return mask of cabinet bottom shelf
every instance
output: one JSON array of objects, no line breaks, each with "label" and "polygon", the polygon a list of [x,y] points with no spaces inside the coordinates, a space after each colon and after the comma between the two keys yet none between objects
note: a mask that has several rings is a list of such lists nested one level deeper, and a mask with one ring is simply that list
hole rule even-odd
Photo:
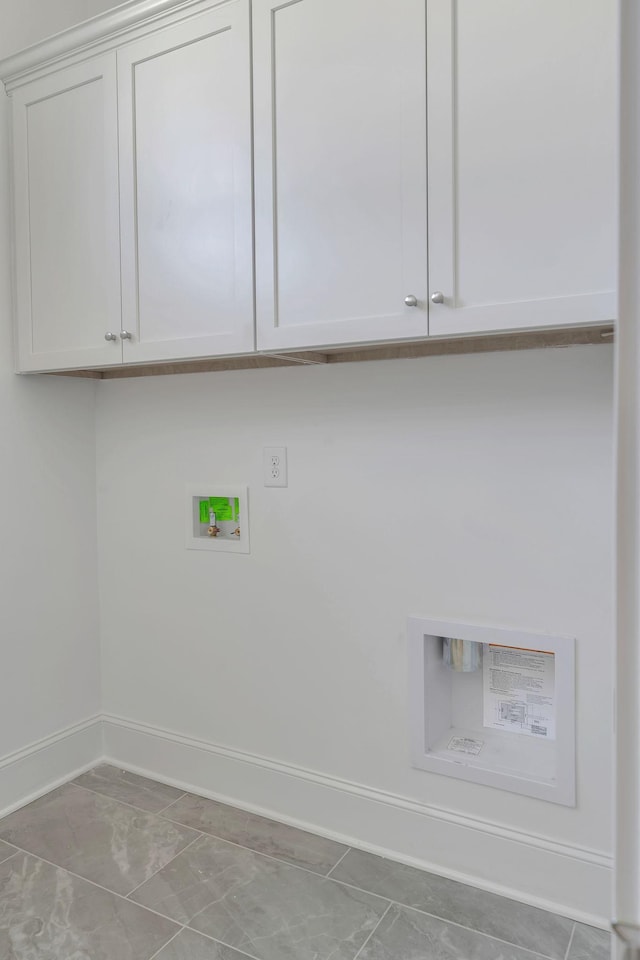
[{"label": "cabinet bottom shelf", "polygon": [[527,331],[469,337],[435,338],[412,342],[331,348],[324,350],[300,351],[278,354],[265,354],[257,353],[240,356],[110,367],[103,369],[56,371],[48,371],[49,375],[98,379],[118,379],[151,376],[306,365],[328,364],[393,359],[410,359],[432,356],[484,353],[585,345],[601,345],[613,342],[615,330],[611,324],[553,330]]}]

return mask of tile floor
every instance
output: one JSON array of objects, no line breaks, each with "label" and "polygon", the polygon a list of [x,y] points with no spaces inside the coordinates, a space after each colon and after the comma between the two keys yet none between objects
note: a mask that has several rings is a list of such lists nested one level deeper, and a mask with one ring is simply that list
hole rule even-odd
[{"label": "tile floor", "polygon": [[545,912],[348,847],[338,843],[103,765],[0,821],[0,960],[330,960],[554,960],[607,960],[608,934]]}]

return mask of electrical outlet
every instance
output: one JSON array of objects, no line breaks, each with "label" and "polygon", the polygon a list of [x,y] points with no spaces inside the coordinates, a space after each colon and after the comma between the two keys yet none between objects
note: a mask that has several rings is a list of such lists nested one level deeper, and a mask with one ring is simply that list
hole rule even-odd
[{"label": "electrical outlet", "polygon": [[263,450],[263,467],[264,485],[270,487],[286,487],[288,484],[287,467],[287,452],[286,447],[265,447]]}]

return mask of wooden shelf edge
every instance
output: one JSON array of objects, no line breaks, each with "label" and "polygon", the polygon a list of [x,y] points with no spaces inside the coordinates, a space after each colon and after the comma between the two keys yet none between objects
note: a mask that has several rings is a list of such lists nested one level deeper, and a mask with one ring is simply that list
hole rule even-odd
[{"label": "wooden shelf edge", "polygon": [[469,336],[450,338],[433,338],[418,342],[367,347],[342,348],[328,355],[329,363],[348,362],[387,359],[416,358],[430,356],[456,355],[584,345],[600,345],[614,342],[614,328],[612,324],[604,325],[498,334]]},{"label": "wooden shelf edge", "polygon": [[50,375],[107,380],[206,372],[220,372],[236,370],[307,366],[341,363],[396,359],[416,359],[420,357],[472,354],[533,349],[567,347],[578,345],[600,345],[614,342],[614,328],[610,323],[606,325],[464,337],[425,340],[416,342],[333,348],[321,351],[300,351],[284,354],[261,354],[166,363],[156,363],[104,368],[100,370],[55,371]]}]

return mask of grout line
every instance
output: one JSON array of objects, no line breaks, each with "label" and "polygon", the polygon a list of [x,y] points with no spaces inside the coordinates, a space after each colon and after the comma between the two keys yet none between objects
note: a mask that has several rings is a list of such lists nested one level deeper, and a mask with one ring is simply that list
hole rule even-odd
[{"label": "grout line", "polygon": [[[204,836],[211,838],[249,852],[257,856],[265,858],[295,869],[301,870],[312,875],[332,882],[384,900],[390,900],[390,902],[399,906],[415,910],[420,913],[438,920],[445,923],[451,923],[462,928],[482,935],[519,949],[524,950],[543,960],[558,960],[558,958],[549,957],[525,947],[519,945],[506,940],[501,940],[497,937],[493,937],[473,927],[468,927],[464,925],[421,909],[404,902],[392,900],[389,896],[358,886],[353,883],[330,876],[346,856],[349,851],[354,848],[349,847],[345,853],[331,869],[328,874],[324,875],[317,872],[309,868],[263,852],[254,848],[249,847],[220,835],[209,832],[201,828]],[[171,820],[169,821],[184,827],[189,827],[189,825],[179,820]],[[496,894],[499,899],[508,903],[510,899]],[[418,871],[426,876],[436,876],[426,871]],[[450,881],[463,886],[470,886],[467,884],[463,884],[458,881]],[[537,907],[545,913],[550,913]],[[316,834],[310,834],[314,836],[320,836]],[[548,914],[551,916],[557,916],[554,914]],[[568,960],[565,955],[564,960]],[[190,829],[196,829],[191,826]]]},{"label": "grout line", "polygon": [[[294,869],[300,870],[317,878],[346,887],[379,899],[388,901],[393,905],[412,910],[436,920],[453,925],[504,944],[527,952],[539,960],[558,960],[558,958],[551,957],[511,942],[491,935],[477,929],[428,912],[419,908],[392,899],[387,895],[378,893],[342,880],[320,874],[308,868],[281,859],[219,836],[202,831],[203,836],[229,845],[248,852],[256,856],[264,858]],[[172,820],[181,826],[189,826]],[[501,898],[502,901],[509,898]]]},{"label": "grout line", "polygon": [[359,949],[356,954],[353,960],[357,960],[360,955],[376,932],[389,911],[394,903],[390,902],[384,912]]},{"label": "grout line", "polygon": [[[153,877],[184,852],[194,843],[203,837],[208,837],[249,852],[256,856],[262,857],[291,868],[301,870],[320,879],[329,880],[342,886],[347,887],[380,899],[389,901],[389,905],[394,905],[415,911],[421,914],[432,918],[444,923],[448,923],[512,947],[516,947],[521,950],[525,951],[542,960],[558,960],[558,958],[552,958],[525,947],[521,946],[510,941],[500,939],[475,928],[466,926],[465,925],[434,914],[429,913],[425,910],[395,900],[391,900],[388,896],[378,893],[345,881],[334,878],[330,875],[339,865],[347,854],[353,848],[349,847],[347,850],[326,875],[317,872],[311,869],[274,856],[236,842],[204,830],[200,830],[199,835],[192,840],[169,861],[152,874]],[[70,783],[80,788],[117,804],[121,804],[134,810],[152,817],[160,817],[167,822],[192,830],[196,829],[181,821],[172,819],[163,812],[169,810],[181,797],[174,801],[158,813],[150,813],[149,811],[120,800],[115,799],[83,785],[70,781]],[[145,880],[126,895],[121,895],[99,884],[69,870],[65,867],[60,867],[69,873],[97,886],[104,890],[122,898],[127,899],[143,885],[148,881]],[[60,865],[51,862],[18,846],[10,840],[3,841],[14,846],[20,851],[43,860],[53,866],[59,867]],[[572,933],[564,960],[568,960],[568,951],[570,948],[576,928],[575,921]],[[169,917],[156,911],[150,910],[155,914],[171,920],[176,921]],[[433,876],[427,871],[421,871],[427,876]],[[141,906],[136,901],[130,900],[128,902]],[[507,901],[509,899],[500,896],[501,900]],[[310,834],[313,836],[320,836],[316,834]],[[187,795],[187,792],[181,796]],[[455,884],[459,881],[453,881]],[[144,909],[150,909],[145,906]]]},{"label": "grout line", "polygon": [[154,877],[162,870],[188,849],[195,843],[203,837],[203,834],[199,834],[183,848],[179,851],[169,860],[161,866],[126,895],[126,899],[130,899],[137,890]]},{"label": "grout line", "polygon": [[[102,798],[124,806],[152,817],[156,816],[170,823],[187,829],[199,831],[199,836],[205,836],[214,839],[216,839],[252,853],[291,867],[302,870],[315,876],[327,879],[335,879],[329,876],[337,867],[352,848],[350,846],[331,869],[328,874],[323,874],[304,866],[292,863],[291,861],[265,853],[261,851],[229,839],[216,833],[210,832],[202,828],[196,828],[176,818],[169,817],[166,812],[183,797],[188,795],[188,791],[160,811],[154,813],[137,806],[102,793],[90,787],[70,781],[71,784]],[[383,899],[388,900],[388,897],[364,889],[344,881],[335,881],[370,894],[375,896],[379,896]],[[311,833],[310,836],[318,837],[321,835]],[[187,845],[190,846],[198,837],[197,837]],[[232,809],[237,810],[241,808],[232,807]],[[277,824],[278,821],[271,821]],[[310,831],[301,831],[308,833]],[[180,856],[179,852],[176,856]],[[185,847],[180,853],[184,851]]]},{"label": "grout line", "polygon": [[[315,870],[300,865],[273,855],[265,853],[255,848],[246,846],[237,842],[229,840],[225,837],[208,831],[201,828],[194,827],[178,819],[167,816],[167,812],[180,800],[187,796],[192,796],[209,801],[214,804],[219,804],[248,815],[258,817],[278,825],[282,825],[320,839],[335,843],[344,846],[344,843],[303,828],[291,826],[283,821],[276,820],[256,814],[249,810],[244,809],[226,801],[213,800],[209,797],[205,797],[192,791],[186,791],[178,798],[160,810],[153,813],[147,810],[109,796],[93,789],[80,784],[73,780],[68,782],[115,802],[123,804],[148,815],[161,817],[173,823],[192,830],[199,830],[203,835],[224,841],[247,850],[253,853],[284,864],[303,870],[317,876],[331,879],[343,884],[384,899],[389,899],[387,896],[359,887],[346,881],[336,880],[331,875],[337,868],[346,856],[351,850],[369,853],[368,851],[358,847],[348,846],[347,850],[327,874],[322,874]],[[371,856],[375,856],[387,860],[392,863],[407,867],[429,877],[434,877],[447,880],[452,883],[462,886],[470,887],[475,890],[486,893],[498,898],[503,901],[510,902],[521,903],[521,901],[513,901],[512,898],[485,890],[470,883],[445,877],[422,868],[405,864],[401,861],[397,861],[390,857],[383,857],[379,854],[370,853]],[[547,910],[543,907],[537,907],[531,904],[521,904],[545,913],[552,917],[554,916],[566,920],[572,919],[562,914]],[[156,781],[150,777],[145,777],[140,774],[145,779],[163,786],[171,786],[171,784],[160,781]],[[406,906],[410,909],[417,909],[422,913],[426,913],[430,916],[436,916],[423,911],[408,904],[403,904],[398,901],[392,901],[398,903],[402,906]],[[113,762],[109,762],[108,766],[118,766]],[[443,918],[436,917],[438,920]],[[579,921],[573,921],[575,924]],[[474,928],[465,928],[473,930]],[[539,956],[545,956],[540,953]],[[564,960],[568,960],[565,956]]]},{"label": "grout line", "polygon": [[185,928],[181,927],[178,931],[157,950],[148,960],[155,960],[165,948],[172,942],[182,933]]},{"label": "grout line", "polygon": [[[163,819],[168,819],[170,823],[192,830],[199,829],[202,835],[213,840],[217,840],[259,856],[286,866],[303,871],[321,879],[327,879],[328,876],[315,870],[270,854],[265,853],[255,848],[247,846],[238,842],[208,831],[203,828],[198,828],[192,827],[180,820],[176,820],[163,817]],[[388,901],[388,897],[384,896],[380,898]],[[313,836],[320,836],[315,834],[310,834]],[[377,893],[371,895],[380,896]],[[371,891],[362,891],[364,892],[371,893]],[[342,883],[344,881],[334,881]],[[345,885],[352,886],[350,883]],[[276,823],[279,821],[272,821]]]},{"label": "grout line", "polygon": [[[12,858],[18,852],[17,848],[13,847],[13,851],[9,853],[1,859],[0,860],[0,866],[8,860]],[[11,845],[7,844],[9,845],[7,846],[13,846]]]},{"label": "grout line", "polygon": [[491,941],[502,944],[518,951],[528,954],[536,960],[558,960],[558,957],[554,958],[527,947],[521,945],[484,932],[475,928],[469,927],[455,921],[437,916],[415,907],[410,907],[397,901],[392,901],[392,905],[405,910],[416,912],[449,926],[453,926],[467,931]]},{"label": "grout line", "polygon": [[[159,816],[162,811],[154,812],[120,799],[117,799],[107,794],[90,787],[80,784],[75,781],[69,781],[68,785],[72,785],[111,802],[121,804],[129,808],[152,817]],[[162,810],[168,809],[173,804],[170,804],[166,807],[162,808]]]},{"label": "grout line", "polygon": [[223,894],[222,896],[209,902],[199,909],[191,917],[188,922],[190,924],[201,914],[214,904],[224,901],[226,894]]},{"label": "grout line", "polygon": [[0,868],[2,867],[11,861],[20,852],[22,852],[17,848],[16,848],[13,854],[12,854],[0,863]]},{"label": "grout line", "polygon": [[[394,906],[410,910],[421,914],[427,916],[440,922],[464,929],[472,933],[485,937],[486,939],[501,943],[512,948],[515,947],[524,952],[529,954],[537,960],[557,960],[557,958],[553,958],[536,952],[526,947],[522,947],[517,944],[512,943],[490,935],[478,930],[459,923],[429,914],[424,911],[414,907],[410,907],[395,900],[391,900],[387,897],[383,897],[378,894],[374,894],[362,888],[356,887],[352,884],[345,883],[331,878],[323,877],[322,875],[316,874],[304,868],[299,868],[289,864],[284,864],[287,866],[291,866],[295,869],[300,869],[321,880],[326,880],[328,879],[333,883],[350,888],[377,898],[383,900],[388,900],[388,903],[384,913],[380,920],[381,921],[392,906]],[[120,899],[125,901],[128,903],[171,922],[180,924],[175,919],[149,907],[127,898],[132,894],[124,895],[119,893],[106,887],[75,872],[64,867],[21,847],[14,843],[11,844],[16,847],[16,851],[27,855],[34,859],[39,860],[57,869],[61,869],[72,876],[115,896]],[[231,949],[238,949],[227,944],[222,941],[218,941],[214,938],[201,933],[201,931],[198,931],[185,925],[181,925],[181,929],[183,929],[187,926],[189,929],[193,929],[193,932],[200,933],[208,938],[229,947]],[[356,960],[356,958],[377,928],[379,924],[376,924],[376,926],[367,939],[356,956],[352,960]],[[250,956],[252,955],[244,954],[250,958],[250,960],[256,960],[256,958]],[[195,914],[188,923],[193,922],[194,917],[199,914]],[[576,927],[575,921],[572,933],[572,937]],[[14,854],[8,859],[10,860],[14,858],[16,854]],[[230,844],[230,845],[239,847],[241,845],[235,844]],[[273,860],[276,858],[267,857],[267,859]],[[139,888],[137,887],[131,893],[135,892]],[[257,851],[248,851],[255,854]],[[267,855],[256,854],[262,857]],[[224,842],[231,843],[228,841],[222,841]],[[191,843],[195,843],[194,839]],[[202,910],[197,912],[202,913]],[[180,855],[181,854],[177,854],[176,857]],[[203,910],[207,908],[206,905]],[[242,849],[249,849],[247,848],[241,848]],[[181,853],[185,851],[180,851]]]},{"label": "grout line", "polygon": [[[248,852],[255,856],[261,857],[291,868],[302,871],[321,880],[327,880],[338,885],[352,889],[378,899],[388,901],[390,904],[416,911],[444,923],[452,923],[474,933],[478,933],[496,940],[500,939],[473,928],[455,922],[393,899],[386,895],[375,892],[348,882],[320,874],[308,868],[282,860],[269,854],[261,852],[225,838],[203,832],[203,836],[226,844]],[[559,960],[532,951],[525,947],[519,948],[533,954],[537,957],[544,957],[544,960]],[[513,947],[519,946],[508,941],[500,941]],[[186,824],[179,824],[186,827]]]},{"label": "grout line", "polygon": [[347,855],[351,850],[352,848],[349,846],[345,852],[331,868],[326,875],[326,878],[330,878],[333,872],[342,862]]},{"label": "grout line", "polygon": [[232,946],[224,941],[215,938],[187,925],[182,929],[184,929],[197,934],[212,942],[226,947],[238,953],[249,960],[260,960],[255,955],[249,954],[237,947]]},{"label": "grout line", "polygon": [[83,881],[128,903],[133,906],[137,907],[170,922],[182,926],[178,921],[149,907],[127,899],[127,896],[110,889],[71,870],[21,847],[14,845],[18,851],[36,860],[43,862],[56,869],[59,869],[79,880]]},{"label": "grout line", "polygon": [[187,792],[184,793],[173,801],[172,801],[160,810],[156,812],[156,815],[160,816],[167,810],[172,806],[177,803],[185,797],[187,796]]},{"label": "grout line", "polygon": [[565,955],[565,960],[568,960],[571,948],[577,928],[577,923],[574,922],[574,924],[569,942],[567,948]]}]

